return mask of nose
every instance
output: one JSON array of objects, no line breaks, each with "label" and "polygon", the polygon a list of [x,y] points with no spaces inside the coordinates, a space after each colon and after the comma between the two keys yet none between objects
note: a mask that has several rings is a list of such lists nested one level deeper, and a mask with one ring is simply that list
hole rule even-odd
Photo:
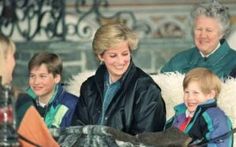
[{"label": "nose", "polygon": [[205,30],[201,30],[200,33],[200,37],[206,37],[207,36],[207,32]]},{"label": "nose", "polygon": [[188,93],[189,94],[185,94],[186,99],[189,100],[193,99],[193,98],[192,94]]},{"label": "nose", "polygon": [[33,84],[38,84],[40,82],[40,78],[36,76],[31,79],[31,80]]},{"label": "nose", "polygon": [[121,65],[125,63],[126,60],[127,59],[122,56],[118,56],[118,63]]}]

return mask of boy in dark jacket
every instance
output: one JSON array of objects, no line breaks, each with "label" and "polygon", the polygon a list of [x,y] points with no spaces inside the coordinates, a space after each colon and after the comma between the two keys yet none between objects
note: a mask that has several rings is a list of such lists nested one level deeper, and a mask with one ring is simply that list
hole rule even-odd
[{"label": "boy in dark jacket", "polygon": [[[171,126],[175,127],[187,134],[193,139],[193,144],[202,143],[206,142],[207,146],[227,147],[231,147],[233,144],[233,136],[229,134],[232,128],[232,125],[229,119],[221,109],[217,106],[216,99],[220,93],[221,87],[221,82],[219,78],[209,70],[205,68],[196,68],[189,71],[186,75],[183,82],[184,96],[184,103],[180,104],[175,107],[175,116],[170,119],[167,124],[167,128]],[[230,135],[222,137],[222,136],[227,133]]]},{"label": "boy in dark jacket", "polygon": [[33,101],[36,108],[40,114],[49,129],[54,127],[59,128],[63,128],[67,127],[71,125],[72,118],[78,99],[78,97],[67,92],[60,83],[61,79],[62,69],[62,62],[58,55],[51,53],[46,52],[42,52],[34,55],[29,62],[28,66],[29,74],[29,84],[30,88],[26,90],[28,94],[33,97]]}]

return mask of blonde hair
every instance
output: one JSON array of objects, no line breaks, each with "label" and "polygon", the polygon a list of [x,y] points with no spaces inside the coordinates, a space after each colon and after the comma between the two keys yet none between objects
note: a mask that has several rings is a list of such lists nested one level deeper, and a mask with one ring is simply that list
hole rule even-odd
[{"label": "blonde hair", "polygon": [[92,46],[93,44],[93,51],[95,55],[99,55],[109,48],[113,47],[117,44],[124,41],[127,41],[129,46],[130,51],[136,49],[138,43],[138,39],[137,34],[126,26],[122,24],[108,24],[101,26],[96,32],[93,41]]},{"label": "blonde hair", "polygon": [[185,89],[187,88],[189,83],[193,81],[194,81],[198,82],[201,89],[204,94],[208,94],[212,91],[210,90],[214,90],[216,94],[215,97],[216,98],[218,97],[221,90],[221,82],[219,78],[211,71],[209,69],[205,68],[198,67],[191,70],[186,74],[184,79],[183,82],[183,88]]},{"label": "blonde hair", "polygon": [[2,34],[0,34],[0,77],[3,76],[3,73],[5,69],[6,64],[5,62],[7,61],[5,61],[8,54],[10,53],[14,53],[16,49],[15,50],[15,45],[13,41],[4,35]]}]

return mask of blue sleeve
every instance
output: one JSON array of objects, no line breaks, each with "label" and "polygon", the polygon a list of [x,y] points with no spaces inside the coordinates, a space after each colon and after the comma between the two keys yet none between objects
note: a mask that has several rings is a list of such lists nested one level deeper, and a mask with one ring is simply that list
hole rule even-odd
[{"label": "blue sleeve", "polygon": [[208,147],[232,147],[233,145],[233,136],[231,135],[219,139],[215,139],[231,131],[232,129],[232,125],[229,119],[224,113],[224,112],[217,108],[207,110],[204,114],[203,112],[203,117],[207,125],[207,131],[204,137],[208,140],[213,140],[208,143]]}]

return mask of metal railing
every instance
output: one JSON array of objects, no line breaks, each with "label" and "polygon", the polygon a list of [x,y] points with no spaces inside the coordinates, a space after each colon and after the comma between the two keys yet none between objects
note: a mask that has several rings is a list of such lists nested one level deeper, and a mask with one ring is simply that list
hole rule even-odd
[{"label": "metal railing", "polygon": [[[67,23],[66,20],[67,11],[66,8],[66,0],[0,0],[0,32],[7,36],[11,36],[15,33],[22,37],[26,40],[33,40],[37,34],[44,33],[48,39],[53,39],[66,40],[66,35],[76,34],[80,37],[84,37],[81,35],[81,31],[78,31],[79,27],[78,27],[87,15],[94,13],[97,18],[101,17],[101,13],[99,11],[99,7],[108,7],[108,0],[93,0],[93,4],[89,6],[89,7],[85,12],[81,8],[86,5],[86,0],[75,0],[74,7],[76,12],[79,16],[77,21],[75,24]],[[83,30],[85,35],[88,30],[88,26],[84,26]],[[68,28],[73,28],[72,33]]]},{"label": "metal railing", "polygon": [[[93,0],[90,4],[85,0],[75,0],[73,4],[69,6],[67,5],[66,0],[0,0],[0,32],[7,36],[14,37],[18,36],[24,40],[34,40],[37,36],[41,35],[44,40],[67,40],[72,36],[76,36],[77,40],[87,39],[91,38],[94,32],[94,25],[91,25],[90,22],[85,22],[88,20],[93,21],[98,26],[106,22],[114,21],[118,22],[127,23],[128,20],[133,29],[140,29],[146,33],[150,32],[150,27],[144,24],[138,24],[134,15],[132,11],[121,11],[117,12],[111,16],[106,16],[101,13],[101,7],[105,11],[109,6],[108,0]],[[72,19],[74,21],[67,21],[68,18]],[[124,18],[128,16],[130,18]]]}]

